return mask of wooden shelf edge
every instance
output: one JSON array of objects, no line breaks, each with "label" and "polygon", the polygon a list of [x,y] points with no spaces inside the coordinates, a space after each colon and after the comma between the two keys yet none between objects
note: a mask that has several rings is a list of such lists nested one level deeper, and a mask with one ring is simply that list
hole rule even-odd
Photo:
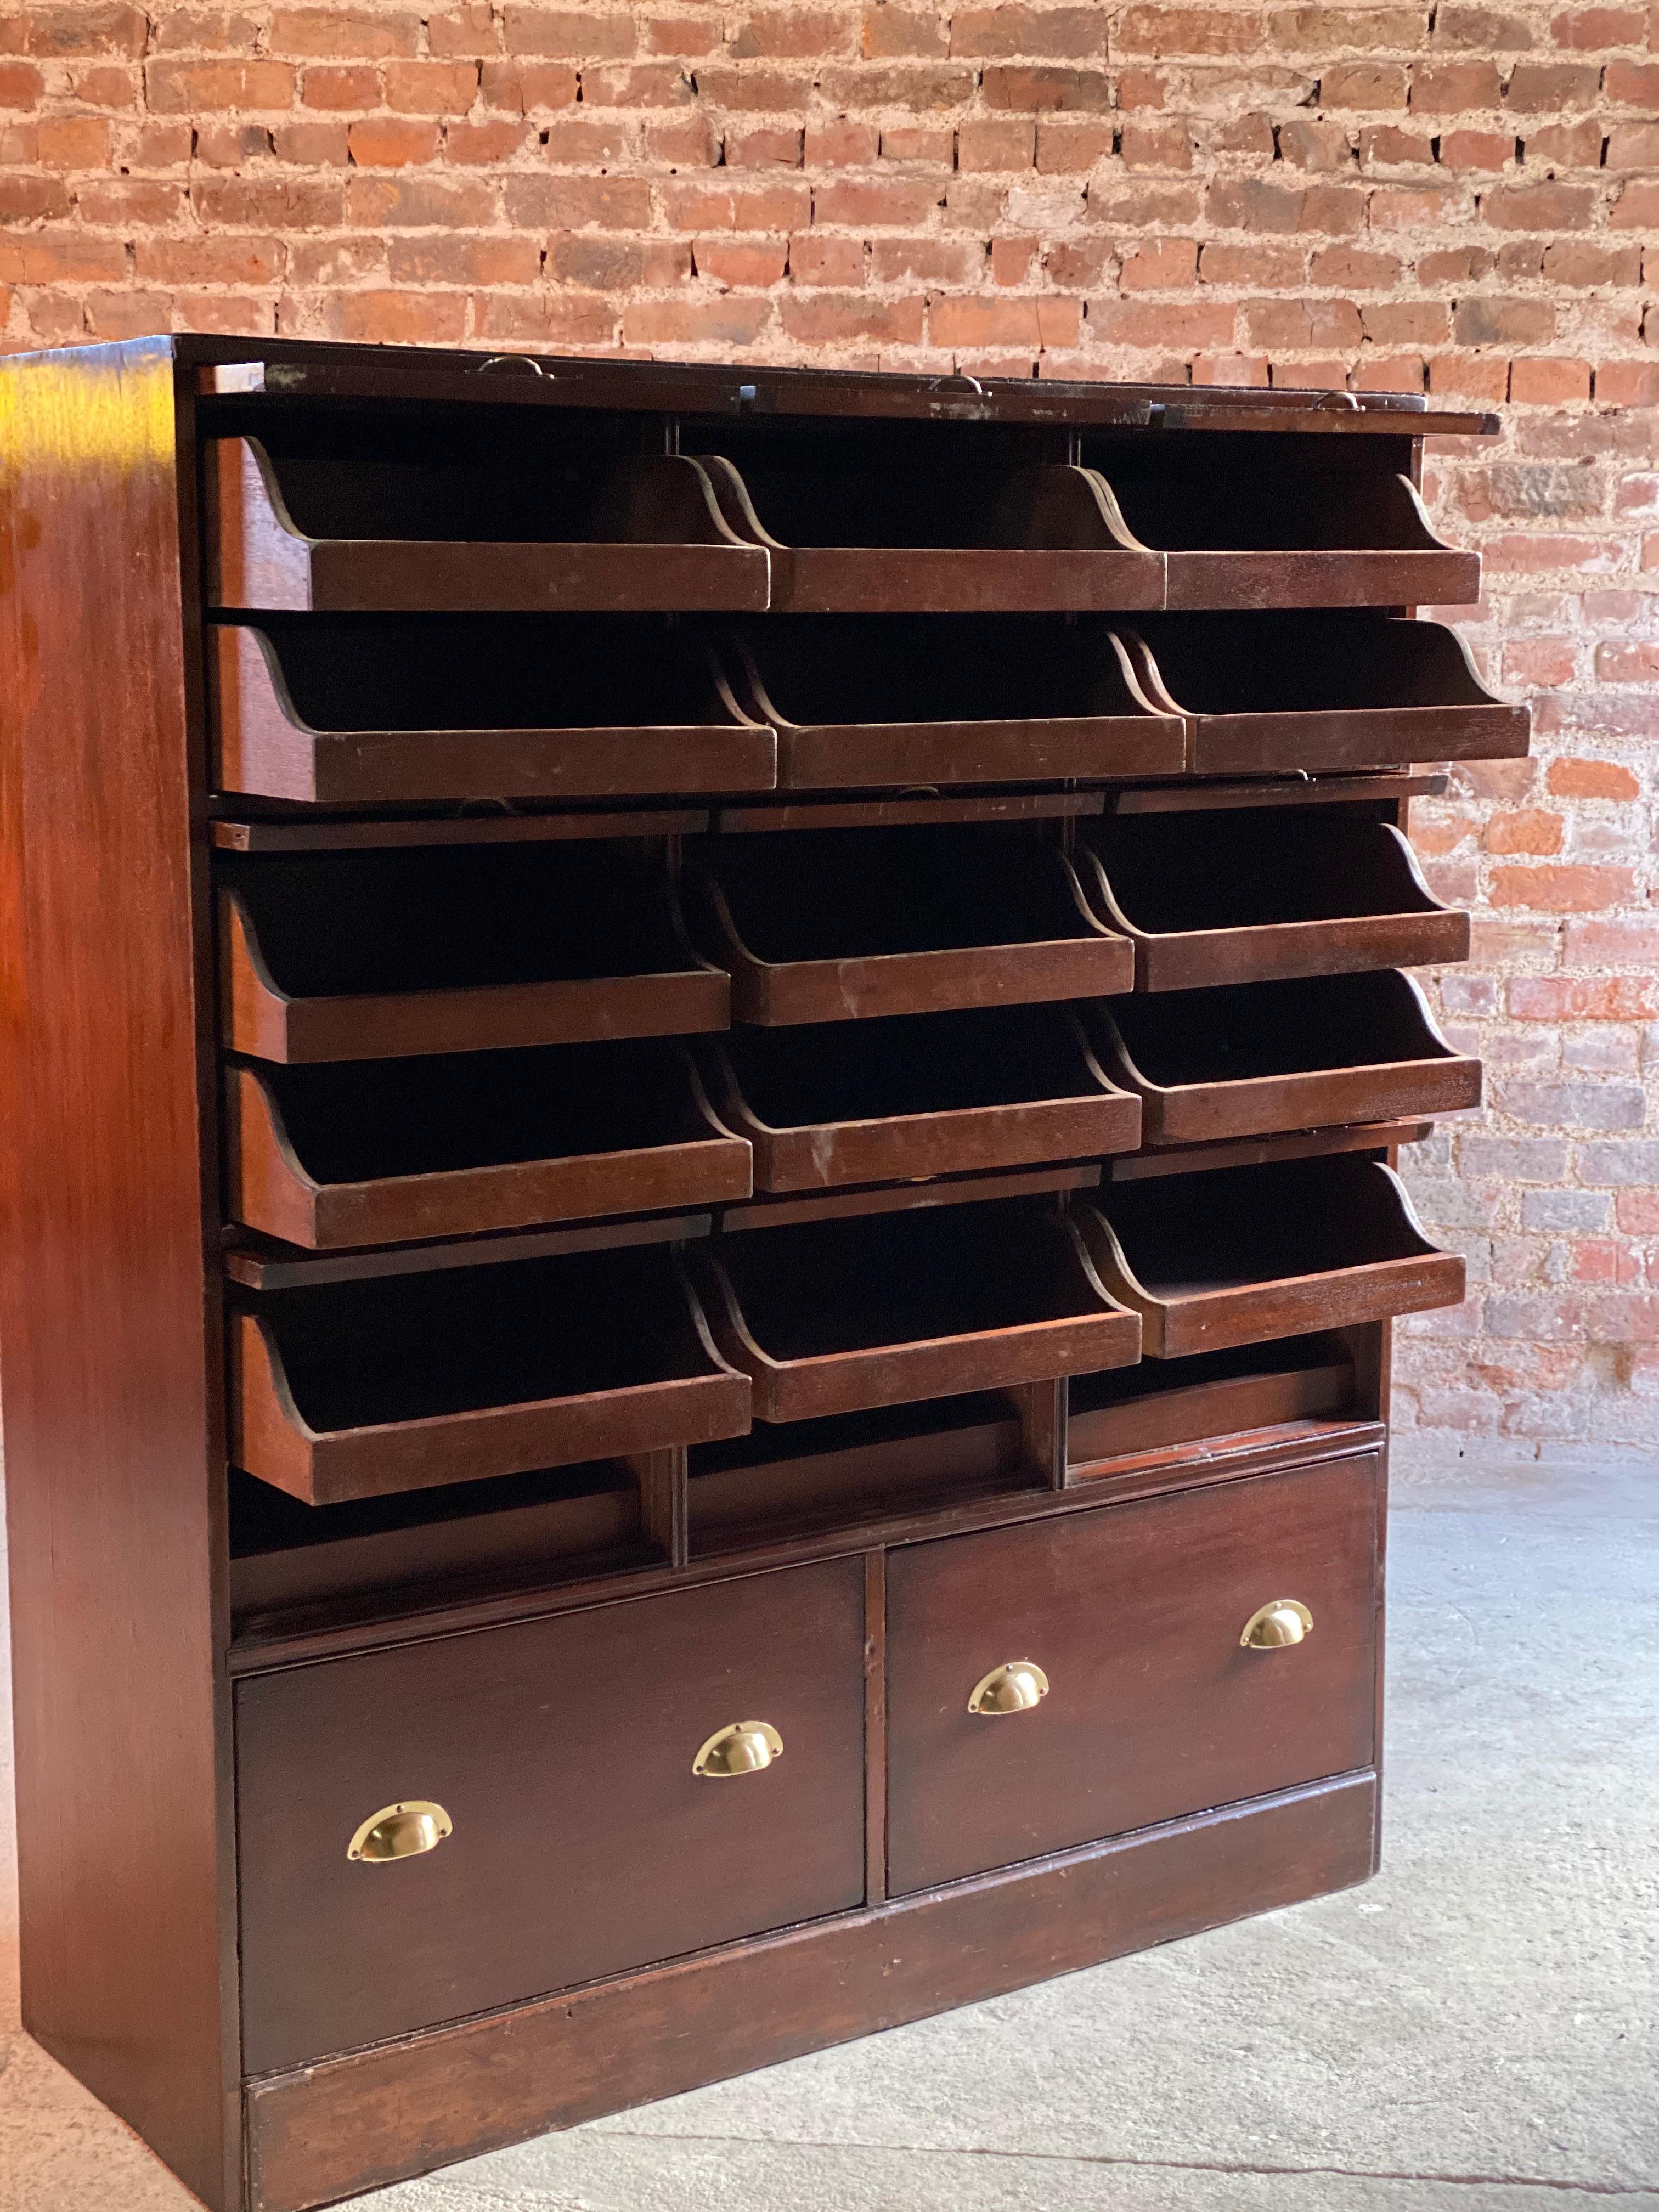
[{"label": "wooden shelf edge", "polygon": [[1434,1133],[1435,1122],[1424,1117],[1166,1147],[1145,1147],[1139,1152],[1108,1158],[1103,1167],[1103,1179],[1119,1182],[1346,1152],[1382,1151],[1424,1140]]}]

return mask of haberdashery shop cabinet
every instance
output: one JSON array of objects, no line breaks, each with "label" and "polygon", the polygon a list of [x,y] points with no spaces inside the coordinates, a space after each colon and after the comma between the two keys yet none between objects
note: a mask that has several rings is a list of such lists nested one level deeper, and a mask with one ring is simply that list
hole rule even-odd
[{"label": "haberdashery shop cabinet", "polygon": [[219,2212],[302,2212],[474,2153],[1363,1880],[1375,1867],[1389,1323],[1462,1296],[1462,1264],[1425,1236],[1396,1172],[1398,1149],[1480,1098],[1480,1067],[1441,1035],[1413,970],[1464,958],[1469,926],[1424,883],[1405,817],[1449,761],[1523,754],[1528,714],[1493,696],[1440,610],[1479,596],[1479,560],[1439,543],[1417,492],[1423,438],[1492,429],[1397,398],[991,382],[177,337],[0,363],[6,1292],[0,1324],[15,1642],[24,1997],[27,2026]]}]

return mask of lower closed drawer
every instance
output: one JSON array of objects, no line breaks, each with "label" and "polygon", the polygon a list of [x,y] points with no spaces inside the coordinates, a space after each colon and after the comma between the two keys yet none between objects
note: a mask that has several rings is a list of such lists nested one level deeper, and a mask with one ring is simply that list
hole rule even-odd
[{"label": "lower closed drawer", "polygon": [[[252,1678],[238,1686],[236,1707],[245,2071],[254,2075],[857,1904],[863,1898],[863,1563],[851,1559]],[[440,1807],[451,1832],[430,1849],[401,1857],[349,1856],[355,1836],[378,1810],[423,1802]],[[697,1776],[693,1760],[717,1730],[747,1721],[767,1723],[783,1749],[757,1771]],[[418,1814],[385,1832],[419,1841]]]},{"label": "lower closed drawer", "polygon": [[[901,1550],[888,1563],[889,1887],[895,1895],[1371,1763],[1374,1752],[1375,1677],[1381,1555],[1381,1457],[1374,1451],[1353,1459]],[[1257,1609],[1288,1599],[1305,1608],[1312,1626],[1295,1644],[1244,1644],[1240,1639]],[[970,1711],[970,1698],[992,1670],[1023,1661],[1047,1677],[1048,1693],[1022,1710],[1016,1700],[1036,1686],[1028,1670],[1000,1695],[1014,1710]]]}]

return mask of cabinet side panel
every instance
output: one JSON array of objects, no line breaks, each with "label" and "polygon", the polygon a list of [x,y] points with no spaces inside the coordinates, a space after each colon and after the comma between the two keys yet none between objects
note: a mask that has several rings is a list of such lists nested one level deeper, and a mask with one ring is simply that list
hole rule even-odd
[{"label": "cabinet side panel", "polygon": [[191,811],[172,349],[165,340],[0,362],[0,1344],[13,1601],[24,2021],[30,2030],[216,2207],[230,2202],[224,1954],[228,1856],[214,1597],[218,1530],[208,1451],[216,1407],[209,1382]]}]

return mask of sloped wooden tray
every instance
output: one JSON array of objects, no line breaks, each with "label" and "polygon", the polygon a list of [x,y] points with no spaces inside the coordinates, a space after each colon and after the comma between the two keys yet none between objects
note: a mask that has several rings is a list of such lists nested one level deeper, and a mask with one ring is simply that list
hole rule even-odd
[{"label": "sloped wooden tray", "polygon": [[1137,1101],[1109,1084],[1069,1011],[1051,1007],[1007,1007],[819,1027],[738,1030],[706,1048],[704,1057],[720,1115],[753,1146],[757,1188],[777,1193],[983,1171],[1024,1164],[1085,1158],[1135,1149],[1141,1131]]},{"label": "sloped wooden tray", "polygon": [[1329,772],[1466,758],[1524,757],[1529,744],[1530,708],[1499,701],[1483,685],[1461,635],[1443,624],[1360,614],[1243,614],[1231,612],[1144,620],[1119,629],[1141,690],[1156,708],[1188,718],[1189,772],[1203,775]]},{"label": "sloped wooden tray", "polygon": [[635,456],[595,466],[590,495],[577,507],[581,532],[563,542],[511,534],[524,486],[508,461],[486,471],[415,461],[274,453],[254,437],[216,437],[204,444],[204,588],[210,607],[306,611],[765,610],[770,594],[767,550],[739,538],[723,521],[707,474],[696,462],[678,455]]},{"label": "sloped wooden tray", "polygon": [[1415,486],[1398,472],[1288,468],[1280,456],[1255,457],[1231,466],[1218,460],[1200,471],[1164,466],[1142,471],[1103,456],[1100,472],[1107,484],[1116,535],[1164,554],[1168,609],[1261,609],[1473,604],[1480,596],[1480,555],[1449,548],[1437,536]]},{"label": "sloped wooden tray", "polygon": [[862,473],[784,453],[764,461],[707,454],[699,457],[729,529],[771,556],[773,610],[805,613],[1073,611],[1161,607],[1164,592],[1163,557],[1115,534],[1103,486],[1092,471],[1060,464],[903,475]]},{"label": "sloped wooden tray", "polygon": [[221,889],[222,1042],[236,1053],[280,1061],[355,1060],[690,1032],[727,1026],[730,1002],[728,977],[698,959],[684,936],[667,882],[623,848],[579,842],[568,844],[402,848],[302,854],[235,862]]},{"label": "sloped wooden tray", "polygon": [[1091,1006],[1084,1018],[1111,1079],[1142,1100],[1145,1139],[1154,1145],[1207,1143],[1237,1137],[1458,1111],[1480,1103],[1481,1062],[1455,1051],[1442,1035],[1414,979],[1395,971],[1136,994]]},{"label": "sloped wooden tray", "polygon": [[684,1045],[651,1041],[421,1058],[410,1062],[349,1061],[298,1067],[233,1066],[225,1071],[227,1213],[263,1234],[310,1249],[338,1249],[462,1236],[611,1215],[704,1206],[749,1196],[751,1187],[750,1146],[714,1119]]},{"label": "sloped wooden tray", "polygon": [[717,1239],[689,1255],[722,1355],[753,1379],[757,1415],[782,1421],[1021,1383],[1128,1363],[1139,1357],[1140,1332],[1135,1316],[1111,1301],[1073,1224],[1044,1200],[1017,1200],[831,1220]]},{"label": "sloped wooden tray", "polygon": [[230,1455],[236,1467],[310,1503],[320,1504],[662,1449],[743,1433],[750,1423],[750,1381],[720,1357],[683,1269],[667,1251],[633,1249],[283,1291],[230,1317]]},{"label": "sloped wooden tray", "polygon": [[554,629],[516,617],[447,625],[394,618],[375,626],[324,617],[301,623],[219,624],[209,629],[206,666],[216,784],[227,791],[326,806],[763,792],[775,786],[775,733],[738,706],[708,645],[646,617],[569,618]]},{"label": "sloped wooden tray", "polygon": [[882,617],[773,617],[732,635],[731,685],[745,714],[777,732],[780,787],[787,790],[848,790],[1181,775],[1186,764],[1186,721],[1152,705],[1141,691],[1127,650],[1111,631],[1040,621]]},{"label": "sloped wooden tray", "polygon": [[1398,1176],[1378,1161],[1346,1154],[1103,1187],[1100,1195],[1074,1201],[1075,1211],[1100,1278],[1113,1297],[1142,1316],[1146,1354],[1164,1358],[1354,1325],[1460,1302],[1465,1289],[1465,1262],[1428,1241]]},{"label": "sloped wooden tray", "polygon": [[834,832],[714,841],[690,871],[687,909],[702,948],[730,970],[738,1018],[763,1024],[809,1023],[1087,997],[1127,988],[1134,961],[1128,944],[1090,909],[1067,855],[1025,832],[951,829]]},{"label": "sloped wooden tray", "polygon": [[1430,891],[1407,840],[1391,823],[1352,817],[1330,817],[1311,808],[1115,817],[1085,827],[1078,854],[1080,878],[1103,917],[1133,942],[1137,990],[1158,991],[1462,961],[1469,952],[1469,917],[1441,906]]}]

